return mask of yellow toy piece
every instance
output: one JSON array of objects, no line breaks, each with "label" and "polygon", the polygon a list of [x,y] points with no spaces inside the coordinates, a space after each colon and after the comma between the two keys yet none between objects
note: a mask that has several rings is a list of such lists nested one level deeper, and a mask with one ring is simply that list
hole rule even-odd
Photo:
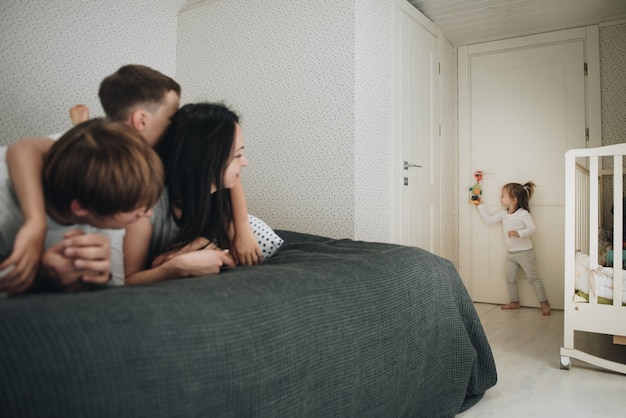
[{"label": "yellow toy piece", "polygon": [[470,199],[470,203],[476,205],[480,204],[480,197],[482,194],[482,189],[481,185],[477,183],[477,184],[474,185],[469,189],[471,194]]},{"label": "yellow toy piece", "polygon": [[478,182],[469,188],[470,194],[470,199],[469,203],[476,205],[480,205],[480,198],[482,194],[482,187],[479,182],[483,180],[483,172],[480,170],[474,173],[474,176]]}]

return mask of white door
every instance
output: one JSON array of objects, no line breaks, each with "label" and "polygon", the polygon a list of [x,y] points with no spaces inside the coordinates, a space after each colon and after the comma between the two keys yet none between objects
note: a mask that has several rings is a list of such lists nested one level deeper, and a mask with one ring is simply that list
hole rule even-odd
[{"label": "white door", "polygon": [[439,155],[438,139],[439,135],[439,39],[437,29],[412,6],[404,1],[399,1],[395,18],[394,81],[394,187],[394,242],[401,244],[420,247],[436,253],[440,252],[439,207],[440,196]]},{"label": "white door", "polygon": [[[465,193],[461,192],[460,211],[466,213],[468,247],[464,251],[469,257],[462,260],[461,273],[469,276],[470,292],[474,301],[493,303],[505,303],[509,301],[504,275],[506,252],[503,243],[501,224],[485,225],[476,210],[469,202],[469,187],[474,181],[472,173],[477,170],[485,172],[482,190],[486,207],[490,214],[500,209],[501,186],[510,182],[524,183],[532,180],[538,186],[530,202],[531,213],[537,226],[537,231],[532,238],[537,258],[539,273],[553,307],[563,308],[564,222],[564,154],[567,149],[585,147],[586,122],[585,39],[574,39],[486,51],[470,55],[467,64],[469,72],[469,97],[467,164],[459,182],[468,186]],[[539,306],[534,288],[519,274],[520,303],[525,306]]]}]

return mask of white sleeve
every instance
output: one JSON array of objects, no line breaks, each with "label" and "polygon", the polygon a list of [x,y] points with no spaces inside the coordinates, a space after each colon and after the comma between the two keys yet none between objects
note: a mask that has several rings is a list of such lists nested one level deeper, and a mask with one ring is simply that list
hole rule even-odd
[{"label": "white sleeve", "polygon": [[526,212],[522,215],[521,220],[526,228],[517,231],[520,237],[528,237],[532,235],[536,230],[536,226],[529,212],[525,211]]},{"label": "white sleeve", "polygon": [[111,278],[108,284],[110,286],[121,286],[125,284],[124,262],[123,251],[123,244],[125,233],[125,229],[114,229],[116,230],[109,229],[100,231],[110,238],[111,262],[110,270],[111,274]]},{"label": "white sleeve", "polygon": [[65,133],[63,132],[59,133],[51,134],[45,135],[45,136],[51,139],[56,141],[57,140]]},{"label": "white sleeve", "polygon": [[498,211],[492,215],[489,214],[486,209],[483,203],[477,206],[477,208],[479,213],[486,224],[493,224],[501,221],[502,217],[502,215],[501,217],[502,211]]}]

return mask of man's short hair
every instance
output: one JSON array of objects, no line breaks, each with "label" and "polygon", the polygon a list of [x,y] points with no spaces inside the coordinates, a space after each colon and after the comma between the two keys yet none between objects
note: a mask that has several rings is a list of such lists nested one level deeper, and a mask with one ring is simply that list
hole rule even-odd
[{"label": "man's short hair", "polygon": [[123,122],[109,122],[101,118],[96,118],[80,124],[73,128],[56,141],[45,156],[43,171],[43,185],[46,204],[65,216],[69,214],[71,201],[77,200],[82,207],[99,216],[109,216],[122,212],[128,212],[141,207],[151,208],[157,201],[163,189],[164,176],[162,163],[157,154],[136,129]]},{"label": "man's short hair", "polygon": [[130,64],[123,66],[102,81],[99,90],[99,97],[106,116],[113,121],[127,121],[131,113],[139,104],[146,107],[157,106],[163,103],[168,92],[173,91],[180,97],[181,87],[175,80],[147,66]]}]

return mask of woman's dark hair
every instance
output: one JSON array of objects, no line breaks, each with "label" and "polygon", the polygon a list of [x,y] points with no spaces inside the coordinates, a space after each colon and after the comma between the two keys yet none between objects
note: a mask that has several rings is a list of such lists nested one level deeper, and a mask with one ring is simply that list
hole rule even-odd
[{"label": "woman's dark hair", "polygon": [[[230,244],[228,230],[232,220],[232,213],[230,201],[230,191],[223,188],[223,174],[230,161],[235,135],[236,125],[239,121],[238,115],[223,104],[215,103],[199,103],[182,106],[173,116],[170,124],[156,148],[165,168],[165,179],[172,216],[176,207],[181,211],[181,217],[173,216],[179,228],[179,234],[169,249],[181,248],[199,237],[204,237],[224,248],[228,248]],[[215,193],[211,193],[212,184],[218,189]]]}]

